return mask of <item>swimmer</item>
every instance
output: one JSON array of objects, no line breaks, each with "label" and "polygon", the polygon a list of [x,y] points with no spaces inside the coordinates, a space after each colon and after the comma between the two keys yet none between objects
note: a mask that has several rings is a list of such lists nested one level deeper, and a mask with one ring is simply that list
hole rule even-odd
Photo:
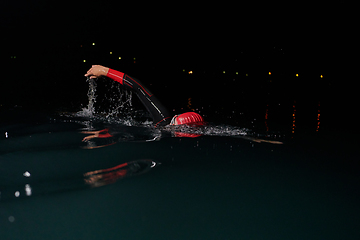
[{"label": "swimmer", "polygon": [[[99,65],[93,65],[84,76],[88,77],[92,79],[105,76],[119,83],[128,89],[133,90],[152,117],[155,127],[171,125],[172,126],[184,125],[195,126],[202,126],[206,124],[202,116],[194,112],[188,112],[178,115],[172,116],[165,107],[139,80],[119,71]],[[94,138],[108,138],[113,136],[108,129],[101,130],[101,131],[86,132],[82,132],[91,135],[84,138],[83,141],[88,141]],[[282,144],[282,142],[265,140],[249,137],[244,137],[245,139],[259,143],[264,142],[275,144]],[[199,137],[199,134],[176,132],[174,136],[181,137]]]},{"label": "swimmer", "polygon": [[165,107],[139,80],[121,72],[99,65],[93,65],[87,72],[85,75],[86,77],[90,77],[91,79],[106,76],[119,83],[128,89],[132,90],[138,97],[147,110],[150,114],[153,120],[155,127],[161,126],[172,125],[191,125],[200,126],[205,124],[204,120],[202,116],[194,112],[188,112],[178,115],[172,116],[169,112]]}]

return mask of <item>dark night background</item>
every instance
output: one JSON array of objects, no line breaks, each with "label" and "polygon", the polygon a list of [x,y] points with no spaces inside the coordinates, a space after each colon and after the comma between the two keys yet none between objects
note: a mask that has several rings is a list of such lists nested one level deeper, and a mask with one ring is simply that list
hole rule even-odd
[{"label": "dark night background", "polygon": [[[323,107],[334,122],[341,120],[352,110],[350,98],[338,97],[351,88],[345,80],[335,78],[333,57],[337,54],[339,48],[331,40],[333,36],[332,21],[326,8],[318,7],[309,9],[303,6],[289,7],[280,5],[264,6],[251,5],[242,3],[193,6],[193,4],[179,2],[166,5],[91,1],[65,2],[56,2],[40,1],[4,1],[1,7],[1,30],[2,34],[1,59],[4,64],[2,70],[0,105],[5,106],[19,106],[50,110],[78,110],[82,104],[87,104],[87,84],[83,75],[95,63],[119,70],[140,79],[171,109],[185,108],[190,97],[194,107],[198,107],[212,105],[211,111],[223,111],[223,115],[231,114],[234,109],[239,112],[251,109],[262,109],[266,101],[274,105],[278,102],[291,102],[295,99],[312,107],[320,100],[326,103]],[[187,73],[193,71],[192,75]]]}]

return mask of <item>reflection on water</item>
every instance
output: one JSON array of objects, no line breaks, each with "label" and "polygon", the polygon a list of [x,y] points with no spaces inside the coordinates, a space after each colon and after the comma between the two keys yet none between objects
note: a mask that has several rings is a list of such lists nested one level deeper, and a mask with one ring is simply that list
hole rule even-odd
[{"label": "reflection on water", "polygon": [[318,103],[317,118],[317,123],[316,132],[318,132],[320,128],[320,100]]},{"label": "reflection on water", "polygon": [[135,161],[124,163],[111,168],[104,169],[92,171],[88,172],[84,174],[85,178],[85,183],[93,187],[98,187],[109,184],[115,183],[119,179],[120,179],[145,173],[158,164],[154,161],[150,160],[138,160]]},{"label": "reflection on water", "polygon": [[[100,120],[96,113],[92,118],[58,117],[56,122],[23,126],[7,125],[3,127],[0,142],[0,239],[111,239],[115,237],[126,239],[146,239],[150,236],[155,239],[240,239],[266,239],[272,236],[277,239],[300,239],[331,239],[332,235],[340,238],[347,235],[358,236],[359,197],[357,193],[359,179],[356,171],[351,172],[344,168],[344,162],[354,162],[357,147],[334,141],[330,147],[325,146],[326,138],[308,138],[299,143],[296,136],[290,141],[275,138],[263,139],[266,134],[246,128],[222,124],[210,124],[201,128],[171,128],[155,129],[141,120],[132,125],[118,124]],[[302,115],[298,103],[289,106],[287,127],[291,130],[292,112],[296,115],[296,128]],[[264,125],[263,120],[267,120],[270,132],[274,111],[270,104],[268,110],[255,124]],[[83,149],[90,141],[96,146],[117,142],[104,148]],[[196,138],[173,138],[178,133],[203,135]],[[160,141],[150,141],[157,133],[161,136]],[[85,137],[93,135],[86,142],[81,142]],[[345,153],[335,150],[345,148]]]},{"label": "reflection on water", "polygon": [[[22,179],[17,176],[11,176],[0,184],[0,200],[1,202],[10,200],[14,198],[20,198],[34,196],[40,196],[46,194],[55,194],[60,192],[78,190],[84,189],[88,186],[93,187],[98,187],[114,183],[120,179],[136,176],[148,172],[160,163],[147,159],[141,159],[123,163],[113,167],[104,169],[94,170],[84,173],[82,177],[75,175],[71,177],[67,176],[66,173],[60,179],[46,179],[46,182],[40,180],[39,174],[40,175],[45,173],[35,174],[31,174],[27,171],[22,175],[27,179]],[[40,165],[37,171],[42,168]]]},{"label": "reflection on water", "polygon": [[295,132],[296,124],[296,101],[294,101],[293,106],[292,121],[292,134],[296,133]]},{"label": "reflection on water", "polygon": [[269,108],[269,104],[266,105],[265,118],[265,122],[264,120],[266,132],[270,131],[269,130],[268,121]]}]

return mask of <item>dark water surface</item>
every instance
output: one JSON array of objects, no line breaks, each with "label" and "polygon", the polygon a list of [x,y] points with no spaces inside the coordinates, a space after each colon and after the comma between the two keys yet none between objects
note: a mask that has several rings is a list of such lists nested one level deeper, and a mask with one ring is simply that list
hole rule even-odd
[{"label": "dark water surface", "polygon": [[[170,130],[155,130],[145,124],[136,126],[122,123],[107,123],[102,120],[55,114],[50,115],[20,110],[2,109],[0,147],[0,239],[318,239],[356,239],[360,236],[359,155],[357,135],[329,129],[325,131],[318,126],[326,125],[326,112],[322,112],[322,125],[317,118],[317,103],[313,106],[315,114],[301,114],[301,106],[295,111],[291,100],[288,109],[275,117],[274,110],[262,111],[262,116],[238,117],[242,122],[232,121],[233,125],[210,123],[209,129],[201,130],[206,135],[194,138],[178,137]],[[92,139],[88,142],[82,142],[84,130],[100,130],[110,125],[118,132],[115,138]],[[231,118],[214,114],[220,122]],[[259,138],[282,143],[259,142]],[[266,118],[266,111],[270,111],[271,118]],[[93,171],[104,169],[102,173]]]}]

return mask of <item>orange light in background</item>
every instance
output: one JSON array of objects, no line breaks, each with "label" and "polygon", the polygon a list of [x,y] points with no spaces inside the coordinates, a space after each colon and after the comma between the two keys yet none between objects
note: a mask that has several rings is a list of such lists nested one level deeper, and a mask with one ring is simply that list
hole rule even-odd
[{"label": "orange light in background", "polygon": [[268,74],[271,75],[273,73],[269,72]]},{"label": "orange light in background", "polygon": [[193,71],[189,71],[188,74],[193,74]]},{"label": "orange light in background", "polygon": [[296,77],[300,76],[298,75],[300,74],[296,74]]},{"label": "orange light in background", "polygon": [[320,78],[323,78],[323,75],[320,75]]}]

